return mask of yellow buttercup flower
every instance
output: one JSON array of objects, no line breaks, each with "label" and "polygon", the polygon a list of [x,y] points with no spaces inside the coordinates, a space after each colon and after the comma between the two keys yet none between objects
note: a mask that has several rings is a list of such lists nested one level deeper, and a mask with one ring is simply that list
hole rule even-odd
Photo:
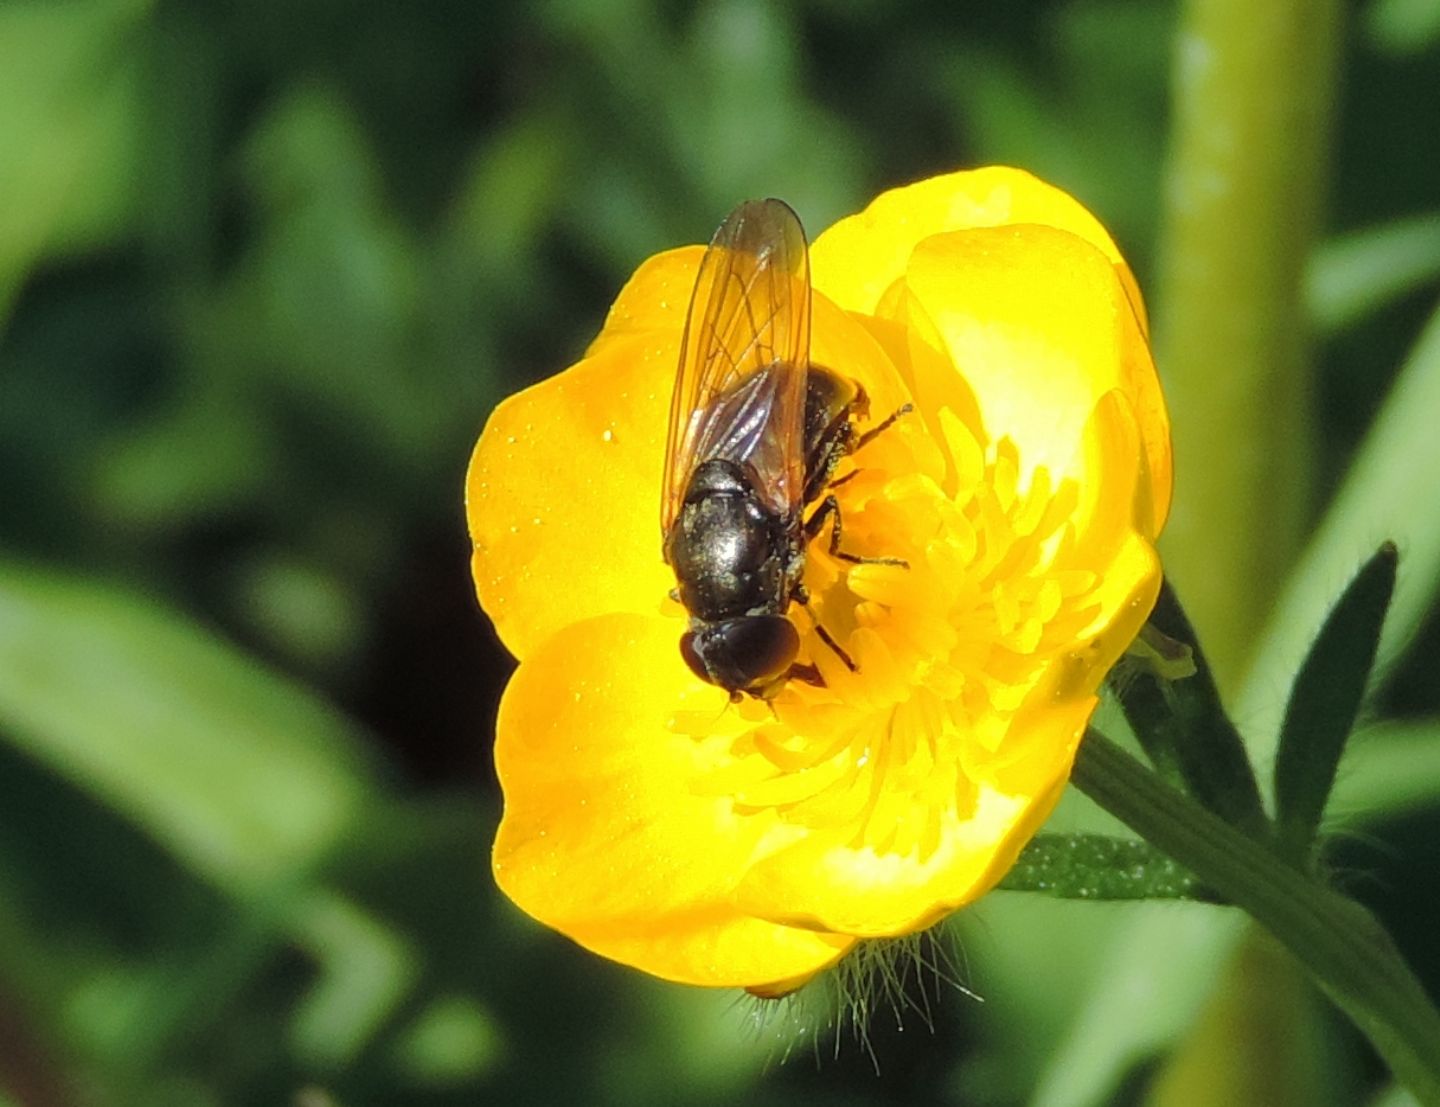
[{"label": "yellow buttercup flower", "polygon": [[854,672],[817,638],[811,619],[791,608],[804,660],[821,670],[823,687],[791,679],[771,702],[739,701],[692,675],[677,649],[687,614],[673,599],[657,525],[671,391],[701,247],[672,250],[645,261],[620,294],[600,334],[579,364],[501,403],[481,434],[467,480],[477,595],[519,665],[500,705],[496,757],[506,805],[493,856],[496,881],[523,910],[595,952],[671,980],[780,993],[833,963],[858,941],[920,930],[993,888],[1059,798],[1103,677],[1144,623],[1160,583],[1154,546],[1172,491],[1169,432],[1136,283],[1107,233],[1074,199],[1018,170],[993,168],[944,176],[888,192],[814,241],[811,360],[864,386],[873,419],[913,403],[913,410],[841,463],[835,474],[847,550],[907,564],[854,564],[831,557],[823,538],[810,544],[804,574],[815,614],[857,664]]}]

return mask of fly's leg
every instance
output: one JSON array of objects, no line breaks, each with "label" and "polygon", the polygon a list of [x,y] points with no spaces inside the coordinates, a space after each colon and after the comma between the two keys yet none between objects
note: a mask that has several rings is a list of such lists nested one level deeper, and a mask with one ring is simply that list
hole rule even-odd
[{"label": "fly's leg", "polygon": [[894,424],[902,416],[913,412],[914,408],[912,403],[907,402],[893,412],[879,423],[859,436],[855,441],[851,452],[857,451],[863,447]]},{"label": "fly's leg", "polygon": [[[831,526],[829,552],[837,558],[856,564],[879,564],[907,568],[909,563],[902,559],[885,557],[864,557],[840,551],[841,524],[838,500],[833,492],[826,496],[804,527],[807,544],[820,534],[828,521]],[[810,605],[808,593],[803,584],[797,582],[792,597],[804,607],[811,620],[817,635],[851,672],[859,672],[856,662],[822,624]],[[874,427],[857,438],[846,452],[855,452],[893,425],[900,417],[913,411],[913,405],[907,402]],[[823,687],[823,678],[815,666],[796,663],[786,677]],[[856,469],[829,484],[832,490],[857,476],[860,470]]]},{"label": "fly's leg", "polygon": [[830,493],[825,498],[805,525],[807,541],[812,540],[830,523],[831,529],[828,548],[831,555],[839,559],[855,564],[876,564],[908,568],[908,562],[900,558],[886,557],[866,557],[845,552],[839,549],[842,534],[840,508],[836,497]]},{"label": "fly's leg", "polygon": [[785,677],[786,681],[797,680],[815,687],[826,687],[825,681],[818,668],[812,664],[797,663],[792,664]]},{"label": "fly's leg", "polygon": [[851,672],[858,672],[858,667],[855,662],[818,620],[814,624],[816,632],[823,642],[835,653]]},{"label": "fly's leg", "polygon": [[[824,627],[811,606],[809,593],[802,584],[796,587],[792,596],[805,610],[809,616],[818,636],[840,659],[851,672],[858,672],[858,667],[849,654]],[[821,687],[825,686],[818,670],[813,665],[805,666],[797,664],[792,667],[792,675],[797,670],[812,670],[816,679],[810,680],[803,676],[799,678]]]},{"label": "fly's leg", "polygon": [[[812,540],[821,532],[827,520],[833,521],[828,551],[835,557],[856,564],[880,564],[908,568],[908,563],[902,559],[886,557],[865,557],[847,553],[839,549],[841,538],[841,516],[838,501],[832,490],[857,476],[860,470],[856,469],[837,480],[830,482],[829,487],[833,492],[825,498],[806,524],[807,541]],[[900,418],[914,411],[913,404],[908,401],[875,426],[857,438],[848,452],[855,453],[889,428]]]},{"label": "fly's leg", "polygon": [[[913,404],[907,402],[873,428],[856,438],[843,452],[853,454],[890,427],[901,417],[913,411]],[[826,487],[832,490],[841,486],[856,478],[863,470],[859,468],[853,468],[843,476],[830,481]]]}]

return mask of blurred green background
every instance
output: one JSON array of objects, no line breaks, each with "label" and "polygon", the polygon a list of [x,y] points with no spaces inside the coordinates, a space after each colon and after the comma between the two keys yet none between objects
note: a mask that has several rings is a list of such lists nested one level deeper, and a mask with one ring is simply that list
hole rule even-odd
[{"label": "blurred green background", "polygon": [[[0,1104],[912,1103],[1204,1103],[1193,1080],[1262,1055],[1267,1103],[1359,1103],[1387,1092],[1369,1047],[1230,912],[1191,905],[1092,905],[996,893],[955,926],[959,972],[985,1003],[946,989],[929,1020],[879,1011],[870,1029],[872,1056],[815,1004],[762,1012],[730,996],[665,985],[593,958],[517,914],[492,888],[486,855],[500,803],[488,756],[496,701],[510,666],[472,600],[461,497],[467,455],[492,404],[577,357],[630,269],[656,249],[702,240],[741,197],[783,195],[815,232],[887,186],[970,164],[1017,163],[1071,190],[1102,217],[1150,288],[1159,256],[1177,8],[1149,0],[1080,0],[988,5],[860,0],[551,0],[539,3],[12,1],[0,4]],[[1375,0],[1347,7],[1325,233],[1306,286],[1316,342],[1317,519],[1399,372],[1440,374],[1436,343],[1414,350],[1440,280],[1440,3]],[[1432,991],[1440,989],[1440,626],[1431,581],[1409,591],[1405,638],[1342,785],[1336,871],[1388,924]],[[1440,511],[1439,472],[1389,511],[1421,521]],[[1062,826],[1106,825],[1080,801],[1066,802]],[[1313,571],[1335,589],[1364,550]]]}]

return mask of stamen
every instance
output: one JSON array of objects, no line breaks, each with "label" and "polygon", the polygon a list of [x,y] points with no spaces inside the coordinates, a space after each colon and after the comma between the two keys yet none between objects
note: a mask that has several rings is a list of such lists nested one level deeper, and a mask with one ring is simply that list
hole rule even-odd
[{"label": "stamen", "polygon": [[970,818],[988,773],[1002,771],[1013,716],[1025,703],[1054,650],[1066,648],[1093,615],[1096,575],[1068,561],[1073,545],[1069,522],[1078,496],[1072,481],[1055,482],[1044,468],[1026,470],[1014,444],[1002,439],[985,452],[961,421],[942,411],[940,420],[954,478],[948,487],[913,470],[865,474],[839,487],[847,546],[905,558],[908,570],[880,564],[806,566],[814,622],[803,646],[825,686],[790,682],[772,704],[777,722],[754,725],[728,742],[732,766],[722,771],[739,813],[800,827],[834,831],[855,848],[924,859],[939,849],[949,828]]}]

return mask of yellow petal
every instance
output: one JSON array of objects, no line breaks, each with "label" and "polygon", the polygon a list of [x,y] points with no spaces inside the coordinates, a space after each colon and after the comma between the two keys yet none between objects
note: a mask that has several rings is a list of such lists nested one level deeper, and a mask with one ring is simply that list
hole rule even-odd
[{"label": "yellow petal", "polygon": [[[755,865],[741,887],[738,902],[756,915],[787,924],[870,937],[898,936],[928,927],[993,888],[1049,814],[1061,792],[1093,702],[1054,706],[1045,717],[1031,716],[1029,725],[1043,727],[1043,734],[1033,735],[1036,749],[1047,751],[1047,781],[1028,780],[1026,790],[1009,792],[988,783],[979,789],[974,807],[963,816],[947,811],[934,849],[887,853],[815,833]],[[941,740],[961,741],[960,735]]]},{"label": "yellow petal", "polygon": [[[820,292],[812,296],[812,320],[811,363],[839,373],[861,384],[867,392],[870,404],[869,421],[879,421],[912,399],[906,379],[898,371],[889,353],[866,326],[864,318],[852,316],[842,311]],[[865,430],[866,420],[859,421],[859,430]]]},{"label": "yellow petal", "polygon": [[954,230],[1033,223],[1068,231],[1098,248],[1114,266],[1142,330],[1147,330],[1143,301],[1137,285],[1112,238],[1095,217],[1070,195],[1022,170],[999,166],[942,175],[882,193],[862,212],[841,220],[818,238],[811,251],[814,282],[843,308],[872,315],[889,286],[904,274],[914,247],[927,236]]},{"label": "yellow petal", "polygon": [[[642,336],[655,340],[676,341],[684,326],[703,248],[694,246],[667,251],[644,261],[625,285],[609,311],[603,329],[586,353],[591,358],[618,342],[622,343]],[[865,330],[867,319],[850,317],[819,290],[812,296],[810,361],[860,381],[869,393],[874,415],[887,414],[911,398],[886,353]],[[677,366],[670,366],[672,384]]]},{"label": "yellow petal", "polygon": [[[836,960],[854,940],[756,919],[733,906],[733,890],[762,846],[770,821],[737,814],[730,798],[702,788],[703,780],[725,764],[734,735],[747,727],[718,690],[698,684],[679,660],[677,646],[682,620],[607,615],[567,627],[525,658],[506,691],[497,724],[496,761],[505,797],[505,812],[494,850],[495,879],[523,910],[597,953],[670,980],[714,986],[760,986],[810,975]],[[702,740],[666,728],[679,711],[699,712],[717,720],[719,734]]]},{"label": "yellow petal", "polygon": [[1094,247],[1070,233],[1039,226],[1016,226],[933,235],[915,246],[906,275],[904,306],[921,332],[938,334],[955,366],[973,390],[988,437],[1013,439],[1027,468],[1044,465],[1054,477],[1084,479],[1083,429],[1100,397],[1117,388],[1128,397],[1138,417],[1152,493],[1151,533],[1158,533],[1168,509],[1172,476],[1168,421],[1150,353],[1130,311],[1112,265]]},{"label": "yellow petal", "polygon": [[[1070,678],[1084,695],[1092,695],[1107,672],[1113,667],[1139,633],[1155,604],[1162,578],[1161,566],[1152,544],[1133,530],[1125,534],[1098,575],[1102,586],[1093,594],[1099,605],[1095,620],[1082,632],[1070,662],[1087,670],[1083,676],[1076,675]],[[1065,687],[1063,681],[1056,684],[1052,695],[1073,694],[1074,689]]]},{"label": "yellow petal", "polygon": [[507,648],[520,658],[563,625],[608,611],[657,614],[675,580],[663,560],[659,516],[664,445],[679,333],[627,336],[560,374],[505,400],[492,414],[475,449],[467,476],[466,507],[474,549],[472,568],[479,599]]},{"label": "yellow petal", "polygon": [[[704,248],[699,246],[688,246],[665,251],[644,261],[622,289],[611,307],[601,332],[587,351],[587,356],[595,356],[611,343],[658,331],[672,332],[678,345],[678,336],[683,329]],[[672,380],[675,368],[671,365]]]},{"label": "yellow petal", "polygon": [[477,447],[467,487],[478,593],[521,665],[501,704],[496,755],[507,806],[493,856],[497,881],[524,910],[590,949],[667,979],[780,995],[835,961],[860,937],[899,935],[928,925],[993,887],[1060,796],[1103,675],[1148,614],[1160,579],[1152,541],[1164,521],[1171,489],[1169,431],[1132,277],[1099,223],[1066,195],[1015,170],[995,169],[937,179],[891,193],[821,237],[814,250],[813,361],[862,382],[873,402],[859,429],[913,400],[916,410],[844,465],[847,538],[909,559],[910,568],[837,565],[818,551],[805,567],[816,613],[861,663],[854,673],[814,641],[803,653],[827,675],[828,688],[788,687],[772,707],[726,704],[724,694],[695,680],[677,655],[684,614],[664,598],[674,581],[659,552],[660,471],[678,345],[703,247],[670,251],[643,264],[622,292],[583,363],[498,408]]}]

